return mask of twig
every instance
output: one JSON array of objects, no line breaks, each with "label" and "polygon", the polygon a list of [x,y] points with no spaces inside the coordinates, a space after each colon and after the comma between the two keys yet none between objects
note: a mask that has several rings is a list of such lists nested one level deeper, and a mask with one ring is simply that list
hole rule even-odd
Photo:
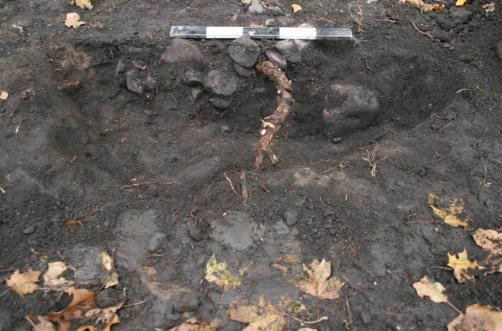
[{"label": "twig", "polygon": [[0,292],[0,297],[1,297],[8,293],[10,289],[11,288],[8,288],[5,290],[1,293]]},{"label": "twig", "polygon": [[326,316],[324,316],[316,320],[312,321],[305,321],[285,313],[279,313],[286,317],[296,321],[302,324],[308,325],[317,324],[321,322],[330,319]]},{"label": "twig", "polygon": [[142,182],[136,183],[129,185],[125,185],[120,188],[126,189],[124,188],[133,188],[148,185],[168,186],[171,185],[181,185],[180,183],[176,182],[162,182],[150,181],[148,182]]},{"label": "twig", "polygon": [[233,184],[231,180],[227,175],[228,174],[224,173],[224,177],[227,181],[229,184],[232,191],[238,196],[239,196],[239,195],[235,189]]},{"label": "twig", "polygon": [[348,331],[353,330],[353,324],[352,315],[349,303],[348,296],[347,292],[345,292],[345,301],[347,309],[348,314],[348,318],[349,318],[348,322],[344,323]]},{"label": "twig", "polygon": [[38,326],[27,316],[25,316],[25,319],[31,324],[34,329],[35,330],[42,331],[44,330],[38,327],[40,326]]},{"label": "twig", "polygon": [[6,190],[2,187],[0,185],[0,193],[5,194],[6,192]]},{"label": "twig", "polygon": [[414,22],[410,20],[410,22],[417,32],[430,38],[433,40],[435,40],[435,38],[429,33],[431,32],[425,32],[427,31],[420,30]]},{"label": "twig", "polygon": [[377,171],[377,163],[388,158],[389,154],[379,158],[378,155],[378,145],[376,145],[371,153],[369,150],[366,150],[366,155],[361,157],[362,159],[363,160],[369,163],[371,170],[371,176],[375,178]]},{"label": "twig", "polygon": [[246,174],[244,170],[241,170],[240,174],[240,178],[242,195],[245,203],[248,200],[249,196]]},{"label": "twig", "polygon": [[456,307],[449,301],[447,301],[447,304],[457,312],[461,315],[463,315],[463,312]]},{"label": "twig", "polygon": [[124,305],[123,304],[122,308],[128,308],[136,306],[143,304],[147,303],[146,302],[146,300],[143,300],[132,304]]}]

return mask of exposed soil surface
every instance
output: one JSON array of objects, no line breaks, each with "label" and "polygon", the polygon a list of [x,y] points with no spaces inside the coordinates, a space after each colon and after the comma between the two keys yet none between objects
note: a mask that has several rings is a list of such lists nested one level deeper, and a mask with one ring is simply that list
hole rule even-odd
[{"label": "exposed soil surface", "polygon": [[[194,315],[206,320],[221,319],[221,330],[241,330],[245,325],[227,319],[226,306],[237,299],[255,301],[262,293],[274,306],[287,296],[304,304],[308,310],[295,316],[308,321],[327,315],[329,319],[313,326],[318,330],[441,330],[459,314],[449,306],[418,297],[411,285],[426,275],[444,284],[450,301],[461,310],[474,303],[502,307],[501,275],[477,273],[476,283],[457,284],[451,271],[445,269],[448,253],[466,249],[473,259],[481,260],[485,254],[476,246],[470,233],[435,220],[426,200],[431,191],[446,201],[455,197],[465,200],[465,213],[474,229],[502,226],[502,62],[494,49],[501,38],[502,8],[486,14],[482,6],[490,1],[474,0],[460,13],[449,0],[443,13],[425,13],[397,1],[297,1],[304,9],[292,16],[288,1],[272,1],[276,6],[259,14],[250,13],[237,0],[207,1],[96,0],[92,10],[82,10],[62,0],[1,1],[0,6],[0,89],[10,92],[8,99],[0,102],[0,185],[6,193],[0,193],[0,280],[6,279],[16,269],[46,270],[48,261],[63,261],[77,269],[72,277],[94,291],[100,287],[99,251],[115,249],[120,286],[100,292],[97,304],[112,305],[126,288],[127,304],[145,301],[119,310],[121,322],[112,330],[167,330]],[[253,167],[262,119],[276,108],[275,85],[255,69],[236,66],[228,51],[232,41],[210,40],[172,41],[168,32],[171,25],[238,25],[263,24],[273,17],[276,26],[296,26],[306,22],[319,27],[352,27],[357,43],[317,42],[276,45],[277,41],[260,41],[245,50],[263,61],[267,50],[280,49],[272,55],[287,59],[286,75],[293,83],[294,105],[272,148],[280,161],[274,165],[267,159],[259,171]],[[318,300],[294,287],[273,264],[286,254],[297,255],[301,264],[324,258],[332,262],[333,273],[346,281],[338,300]],[[21,298],[2,284],[0,290],[0,330],[31,330],[24,316],[59,310],[68,303],[69,296],[39,291]],[[212,255],[235,271],[244,270],[239,288],[226,291],[204,280],[204,266]],[[87,24],[75,29],[64,27],[66,13],[76,11]],[[288,319],[287,331],[300,329],[300,323]],[[155,267],[155,280],[148,279],[144,267]],[[373,175],[367,156],[379,159]],[[82,220],[82,224],[70,227],[67,220]]]}]

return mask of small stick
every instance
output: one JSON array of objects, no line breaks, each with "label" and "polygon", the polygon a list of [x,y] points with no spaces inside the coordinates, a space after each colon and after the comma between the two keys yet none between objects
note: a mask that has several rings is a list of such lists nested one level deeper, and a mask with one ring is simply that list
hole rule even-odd
[{"label": "small stick", "polygon": [[410,20],[411,25],[412,24],[416,31],[423,35],[424,35],[432,39],[432,40],[436,40],[435,39],[430,33],[431,32],[427,32],[420,30],[414,22]]},{"label": "small stick", "polygon": [[463,312],[461,311],[456,307],[449,301],[447,301],[447,304],[457,312],[461,315],[463,315]]},{"label": "small stick", "polygon": [[240,174],[241,188],[242,192],[242,196],[245,202],[248,200],[249,196],[247,181],[246,174],[244,170],[241,170]]},{"label": "small stick", "polygon": [[350,331],[353,327],[353,324],[352,315],[350,307],[347,293],[345,293],[345,301],[348,313],[349,320],[348,323],[348,328]]},{"label": "small stick", "polygon": [[227,175],[228,174],[224,173],[224,177],[227,181],[229,184],[232,191],[238,196],[239,196],[239,195],[235,189],[233,184],[231,180]]},{"label": "small stick", "polygon": [[0,185],[0,193],[5,194],[6,192],[6,190],[2,187]]},{"label": "small stick", "polygon": [[150,182],[145,182],[137,183],[129,185],[125,185],[120,188],[126,189],[124,188],[133,188],[148,185],[157,185],[162,186],[177,185],[181,185],[180,183],[176,182],[167,182],[161,183],[163,182],[148,181]]},{"label": "small stick", "polygon": [[143,304],[147,303],[146,302],[146,300],[143,300],[132,304],[124,305],[123,304],[122,308],[128,308],[136,306]]},{"label": "small stick", "polygon": [[285,313],[281,313],[282,315],[286,317],[294,320],[302,324],[304,324],[308,325],[317,324],[321,322],[330,319],[326,316],[324,316],[316,320],[312,321],[308,321],[302,320],[293,316],[289,315]]},{"label": "small stick", "polygon": [[1,297],[8,293],[10,289],[11,288],[8,288],[5,290],[1,293],[0,292],[0,297]]}]

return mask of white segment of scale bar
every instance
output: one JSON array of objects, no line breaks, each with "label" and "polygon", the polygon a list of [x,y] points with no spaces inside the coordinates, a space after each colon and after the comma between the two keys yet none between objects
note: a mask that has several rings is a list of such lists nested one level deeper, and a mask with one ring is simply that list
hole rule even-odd
[{"label": "white segment of scale bar", "polygon": [[206,38],[210,39],[231,38],[238,38],[242,36],[243,34],[243,27],[207,27],[206,30]]},{"label": "white segment of scale bar", "polygon": [[298,39],[311,40],[315,40],[317,36],[317,33],[316,28],[302,28],[286,27],[282,28],[282,26],[279,30],[279,38],[282,39]]}]

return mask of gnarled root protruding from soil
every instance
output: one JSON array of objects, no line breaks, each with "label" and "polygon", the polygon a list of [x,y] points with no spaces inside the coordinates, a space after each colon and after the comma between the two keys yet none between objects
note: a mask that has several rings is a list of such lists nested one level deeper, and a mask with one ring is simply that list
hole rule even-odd
[{"label": "gnarled root protruding from soil", "polygon": [[278,159],[270,150],[270,146],[275,135],[279,130],[281,126],[287,118],[290,110],[290,106],[293,101],[291,93],[292,91],[292,82],[288,80],[284,72],[280,69],[278,65],[269,61],[264,61],[257,64],[256,69],[261,72],[270,79],[275,82],[278,91],[277,102],[278,105],[275,111],[269,116],[265,117],[262,121],[262,128],[259,135],[261,136],[256,157],[255,164],[256,168],[258,168],[262,165],[266,153],[270,153],[269,157],[273,163],[276,163]]}]

